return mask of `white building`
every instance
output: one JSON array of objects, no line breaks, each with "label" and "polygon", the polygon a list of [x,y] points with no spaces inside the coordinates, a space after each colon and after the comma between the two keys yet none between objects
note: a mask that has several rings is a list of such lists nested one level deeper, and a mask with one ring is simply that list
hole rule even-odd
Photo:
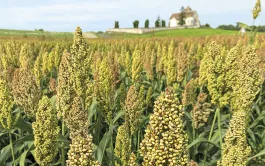
[{"label": "white building", "polygon": [[240,33],[242,36],[246,34],[246,30],[243,26],[240,30]]},{"label": "white building", "polygon": [[[200,24],[199,17],[196,11],[194,11],[188,6],[187,8],[183,10],[183,12],[185,24],[184,26],[195,26],[200,27]],[[169,27],[175,27],[180,26],[179,23],[181,17],[181,13],[175,13],[171,15],[169,22]]]}]

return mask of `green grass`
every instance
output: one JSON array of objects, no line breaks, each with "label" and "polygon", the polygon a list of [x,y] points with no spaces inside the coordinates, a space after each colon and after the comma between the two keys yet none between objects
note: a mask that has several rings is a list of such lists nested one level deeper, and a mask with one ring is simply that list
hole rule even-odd
[{"label": "green grass", "polygon": [[44,31],[44,32],[39,31],[21,30],[16,30],[0,29],[0,37],[20,37],[24,38],[31,37],[50,38],[65,38],[69,39],[70,37],[72,40],[73,36],[73,33],[69,32],[48,32]]},{"label": "green grass", "polygon": [[239,35],[239,33],[238,31],[234,31],[217,29],[204,29],[201,28],[197,29],[180,29],[168,30],[153,32],[142,34],[137,34],[119,33],[114,33],[106,34],[107,37],[122,38],[128,38],[145,37],[175,37],[182,36],[186,37],[193,36],[213,36],[220,35],[224,36]]}]

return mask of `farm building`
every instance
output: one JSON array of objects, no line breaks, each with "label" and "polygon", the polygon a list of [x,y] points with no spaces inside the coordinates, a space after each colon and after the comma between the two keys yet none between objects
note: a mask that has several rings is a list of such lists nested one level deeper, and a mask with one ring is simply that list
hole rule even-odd
[{"label": "farm building", "polygon": [[[188,7],[183,10],[183,13],[185,24],[184,26],[196,26],[200,27],[200,22],[199,17],[197,12],[193,10],[188,6]],[[179,24],[181,17],[181,13],[173,13],[170,18],[169,23],[169,27],[175,27],[179,26]]]}]

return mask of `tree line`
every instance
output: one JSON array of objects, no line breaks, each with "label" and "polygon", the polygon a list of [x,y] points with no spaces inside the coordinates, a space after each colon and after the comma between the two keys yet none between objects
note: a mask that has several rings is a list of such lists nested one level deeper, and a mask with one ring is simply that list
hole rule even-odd
[{"label": "tree line", "polygon": [[[155,22],[155,28],[164,27],[166,27],[166,22],[165,20],[161,20],[160,17],[159,15]],[[133,23],[133,28],[139,28],[139,24],[140,22],[139,20],[135,20]],[[146,19],[144,24],[144,28],[148,28],[150,27],[150,23],[149,19]],[[119,21],[115,21],[114,29],[115,28],[119,28]]]}]

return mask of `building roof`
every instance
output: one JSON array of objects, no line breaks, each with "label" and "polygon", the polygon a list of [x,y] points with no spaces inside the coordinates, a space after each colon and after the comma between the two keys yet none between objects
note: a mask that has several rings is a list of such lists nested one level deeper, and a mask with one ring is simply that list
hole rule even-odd
[{"label": "building roof", "polygon": [[[196,12],[197,11],[193,11],[188,5],[183,11],[184,15],[184,18],[191,17],[193,17]],[[170,19],[174,18],[178,20],[179,19],[180,19],[181,12],[177,13],[173,13],[170,18]]]},{"label": "building roof", "polygon": [[[186,9],[184,11],[184,18],[188,17],[192,17],[196,12],[197,11],[191,11],[193,10],[189,11],[185,11]],[[180,20],[180,17],[181,13],[173,13],[170,18],[170,19],[174,18],[178,20],[179,18]]]},{"label": "building roof", "polygon": [[186,12],[192,11],[192,10],[188,5],[185,10],[184,8],[185,13]]}]

